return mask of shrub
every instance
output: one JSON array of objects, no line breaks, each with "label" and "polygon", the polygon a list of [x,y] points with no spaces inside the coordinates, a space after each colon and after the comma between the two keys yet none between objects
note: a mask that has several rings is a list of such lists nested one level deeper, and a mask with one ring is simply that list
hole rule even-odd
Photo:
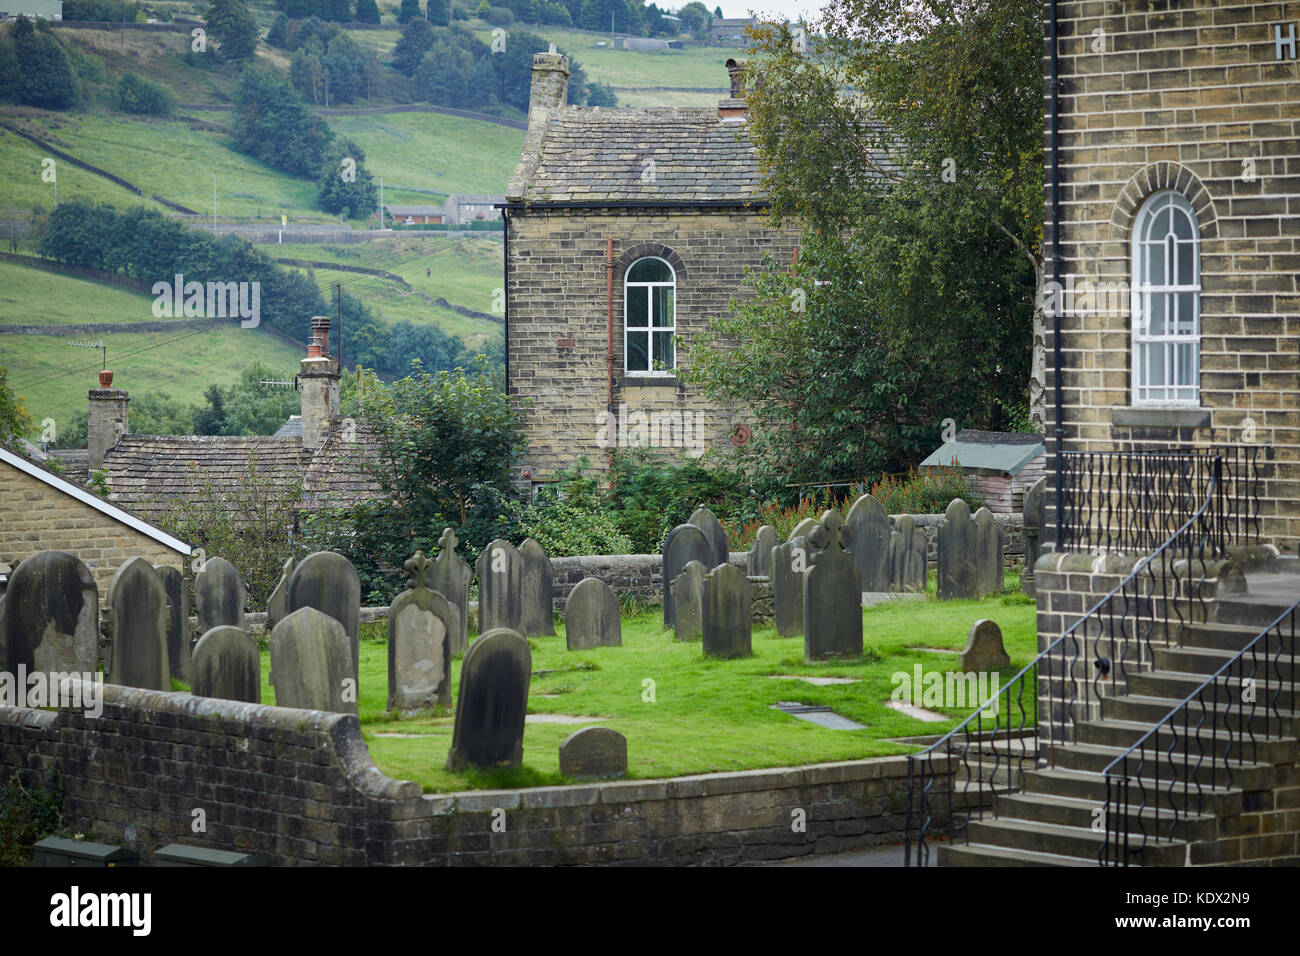
[{"label": "shrub", "polygon": [[519,541],[529,536],[537,541],[551,558],[596,554],[626,554],[632,551],[632,540],[621,532],[613,517],[603,505],[597,478],[584,478],[582,473],[589,463],[586,458],[581,458],[558,476],[557,483],[540,490],[536,501],[526,505],[513,502],[507,505],[507,512],[515,525],[512,537]]},{"label": "shrub", "polygon": [[660,550],[665,536],[672,527],[685,522],[700,504],[707,504],[720,518],[735,517],[752,504],[750,484],[746,476],[722,469],[709,469],[695,462],[678,465],[667,464],[641,452],[624,452],[616,455],[610,475],[609,508],[619,530],[631,540],[633,553],[655,553]]},{"label": "shrub", "polygon": [[984,504],[983,498],[976,490],[973,483],[953,462],[955,466],[930,469],[924,472],[911,469],[905,477],[886,476],[871,486],[870,492],[880,503],[887,514],[942,514],[954,498],[965,500],[973,512]]},{"label": "shrub", "polygon": [[164,117],[171,115],[176,109],[176,99],[173,93],[166,87],[128,72],[121,77],[116,89],[116,99],[119,109],[127,113]]},{"label": "shrub", "polygon": [[514,22],[514,15],[507,7],[492,7],[487,18],[490,23],[496,26],[505,27],[511,26]]},{"label": "shrub", "polygon": [[61,826],[64,800],[63,786],[56,772],[50,771],[40,783],[32,779],[25,781],[16,771],[0,787],[0,866],[7,867],[31,865],[33,861],[33,847],[36,842],[57,832]]},{"label": "shrub", "polygon": [[758,508],[757,515],[752,517],[720,518],[734,551],[749,550],[759,528],[764,525],[772,525],[781,541],[785,541],[798,524],[808,518],[818,519],[825,511],[841,506],[832,493],[822,489],[813,489],[810,494],[799,499],[796,504],[783,506],[775,502],[769,502]]}]

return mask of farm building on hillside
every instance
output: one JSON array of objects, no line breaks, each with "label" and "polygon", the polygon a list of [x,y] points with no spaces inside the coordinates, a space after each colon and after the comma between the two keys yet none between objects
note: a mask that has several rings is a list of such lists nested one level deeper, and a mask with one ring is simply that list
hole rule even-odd
[{"label": "farm building on hillside", "polygon": [[0,18],[9,19],[15,19],[19,17],[25,17],[29,19],[45,19],[57,21],[62,21],[62,0],[0,0]]},{"label": "farm building on hillside", "polygon": [[477,221],[500,220],[499,206],[506,200],[504,195],[473,195],[453,194],[448,196],[444,204],[445,221],[454,225],[464,225]]},{"label": "farm building on hillside", "polygon": [[760,269],[765,253],[782,263],[793,263],[799,232],[773,229],[766,220],[756,151],[746,135],[744,94],[736,61],[728,61],[732,94],[715,108],[591,108],[566,105],[568,61],[561,53],[537,53],[534,58],[528,132],[522,157],[506,192],[506,369],[509,394],[530,400],[525,413],[529,449],[519,482],[537,484],[584,456],[596,470],[606,469],[615,448],[648,447],[672,456],[697,455],[736,436],[744,414],[719,406],[677,375],[689,362],[693,339],[729,308],[730,299],[746,295],[745,269]]},{"label": "farm building on hillside", "polygon": [[394,224],[437,224],[444,222],[444,207],[439,205],[405,205],[385,204],[387,216]]},{"label": "farm building on hillside", "polygon": [[1045,446],[1043,436],[1035,433],[1014,433],[962,430],[923,461],[919,467],[925,469],[955,467],[968,476],[990,511],[1005,513],[1018,512],[1021,508],[1025,491],[1045,474]]}]

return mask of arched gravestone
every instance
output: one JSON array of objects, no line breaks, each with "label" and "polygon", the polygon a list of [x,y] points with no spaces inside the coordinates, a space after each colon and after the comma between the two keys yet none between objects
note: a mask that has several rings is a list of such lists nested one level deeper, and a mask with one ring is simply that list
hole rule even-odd
[{"label": "arched gravestone", "polygon": [[62,672],[93,673],[98,670],[98,592],[93,575],[85,564],[73,554],[57,551],[40,551],[21,561],[11,575],[0,610],[0,670],[15,676],[21,666],[28,672]]},{"label": "arched gravestone", "polygon": [[290,614],[304,608],[313,608],[331,617],[340,623],[351,647],[352,677],[357,678],[359,674],[359,633],[360,581],[357,572],[346,558],[334,552],[317,552],[308,556],[295,567],[290,577],[288,607]]},{"label": "arched gravestone", "polygon": [[554,636],[554,602],[553,569],[548,556],[539,544],[531,538],[526,538],[517,552],[524,565],[521,581],[521,633],[524,637],[545,636]]},{"label": "arched gravestone", "polygon": [[137,556],[129,559],[116,571],[108,587],[112,640],[107,681],[114,684],[161,691],[171,691],[171,680],[167,644],[167,596],[162,582],[154,568],[144,559]]},{"label": "arched gravestone", "polygon": [[896,529],[890,534],[889,560],[891,589],[906,592],[924,592],[926,585],[928,540],[923,529],[916,527],[913,517],[909,515],[899,516]]},{"label": "arched gravestone", "polygon": [[388,613],[388,710],[429,709],[435,705],[451,706],[451,632],[458,622],[458,615],[443,595],[427,587],[428,568],[431,563],[420,550],[403,565],[411,577],[407,588],[393,600]]},{"label": "arched gravestone", "polygon": [[792,637],[802,635],[804,626],[804,589],[803,580],[811,560],[807,539],[803,537],[797,537],[773,549],[771,583],[772,581],[774,623],[780,637]]},{"label": "arched gravestone", "polygon": [[495,539],[481,552],[475,564],[479,586],[479,633],[500,628],[508,628],[522,633],[523,621],[522,600],[524,565],[517,550],[511,543],[502,539]]},{"label": "arched gravestone", "polygon": [[680,641],[693,641],[702,639],[702,607],[704,580],[707,571],[700,561],[689,561],[671,585],[674,608],[674,620],[675,638]]},{"label": "arched gravestone", "polygon": [[468,646],[467,631],[469,592],[473,571],[467,562],[456,553],[459,541],[452,529],[447,527],[438,540],[438,552],[435,559],[429,566],[428,581],[430,590],[441,593],[458,617],[451,634],[450,650],[453,655],[464,653]]},{"label": "arched gravestone", "polygon": [[704,532],[692,523],[674,527],[665,540],[662,566],[664,627],[675,626],[674,606],[671,583],[690,561],[697,561],[709,568],[714,552]]},{"label": "arched gravestone", "polygon": [[559,750],[559,766],[561,775],[571,778],[611,778],[624,776],[627,771],[627,741],[623,735],[611,729],[602,727],[587,727],[572,734],[561,743]]},{"label": "arched gravestone", "polygon": [[975,562],[977,573],[977,588],[980,596],[1000,593],[1004,584],[1004,566],[1003,533],[989,509],[982,507],[975,513],[974,520],[976,532],[975,543],[976,547]]},{"label": "arched gravestone", "polygon": [[1021,587],[1024,595],[1035,597],[1034,567],[1039,556],[1045,509],[1045,477],[1038,479],[1025,493],[1022,510],[1024,522],[1023,526],[1026,545],[1025,566],[1021,578]]},{"label": "arched gravestone", "polygon": [[748,572],[750,577],[770,577],[772,566],[772,549],[780,543],[779,538],[774,528],[769,525],[764,525],[758,529],[748,556]]},{"label": "arched gravestone", "polygon": [[343,713],[357,714],[356,680],[349,639],[344,627],[337,619],[309,605],[292,612],[275,627],[270,640],[271,675],[270,680],[274,688],[277,706]]},{"label": "arched gravestone", "polygon": [[954,498],[945,513],[945,519],[939,530],[937,556],[938,595],[939,599],[973,599],[996,593],[1002,589],[1002,535],[991,513],[982,507],[972,519],[966,502]]},{"label": "arched gravestone", "polygon": [[586,578],[577,584],[567,598],[564,617],[567,649],[576,650],[606,646],[621,646],[621,618],[618,597],[606,583],[596,578]]},{"label": "arched gravestone", "polygon": [[266,632],[270,633],[278,622],[286,617],[290,611],[288,593],[289,582],[295,565],[294,557],[288,557],[284,563],[281,575],[267,602],[267,615]]},{"label": "arched gravestone", "polygon": [[751,599],[751,586],[742,569],[726,563],[716,567],[705,576],[702,603],[702,630],[703,652],[706,656],[726,659],[752,656],[750,607]]},{"label": "arched gravestone", "polygon": [[199,634],[205,633],[212,628],[220,626],[232,626],[243,629],[246,592],[237,570],[229,561],[219,557],[212,557],[205,562],[197,573],[194,584],[195,606]]},{"label": "arched gravestone", "polygon": [[726,533],[718,519],[711,510],[701,504],[688,520],[688,524],[694,525],[704,532],[710,548],[710,557],[706,564],[709,569],[729,562],[730,554],[730,545]]},{"label": "arched gravestone", "polygon": [[808,662],[833,658],[861,658],[863,646],[862,607],[859,570],[852,557],[842,546],[841,518],[837,512],[829,511],[823,515],[821,523],[826,532],[826,546],[804,576],[804,626],[805,658]]},{"label": "arched gravestone", "polygon": [[799,522],[791,532],[787,539],[787,543],[801,537],[807,538],[818,525],[817,519],[811,518],[806,518]]},{"label": "arched gravestone", "polygon": [[531,672],[531,655],[528,643],[518,632],[504,628],[495,628],[482,634],[468,649],[462,665],[452,744],[445,768],[454,771],[472,767],[499,767],[518,768],[522,761],[522,745]]},{"label": "arched gravestone", "polygon": [[204,633],[195,646],[191,664],[192,672],[191,693],[196,696],[256,703],[261,703],[261,670],[258,644],[241,629],[231,626],[219,626]]},{"label": "arched gravestone", "polygon": [[185,682],[190,682],[191,649],[184,576],[180,570],[169,566],[154,566],[162,582],[167,596],[168,608],[167,638],[169,663],[172,677]]},{"label": "arched gravestone", "polygon": [[884,509],[874,497],[868,494],[860,497],[851,508],[843,525],[843,546],[850,554],[859,576],[860,592],[885,592],[890,587],[889,559],[890,527],[889,518]]}]

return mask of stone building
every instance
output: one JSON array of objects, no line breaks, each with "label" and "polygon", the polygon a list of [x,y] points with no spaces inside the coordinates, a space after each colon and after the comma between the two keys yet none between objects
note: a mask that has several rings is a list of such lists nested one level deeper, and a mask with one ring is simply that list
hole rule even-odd
[{"label": "stone building", "polygon": [[569,69],[564,55],[538,52],[534,58],[528,132],[522,157],[506,193],[506,370],[509,393],[525,400],[529,452],[519,478],[522,484],[541,482],[582,455],[602,470],[616,447],[653,447],[671,455],[694,455],[744,436],[742,413],[715,404],[677,376],[689,364],[693,339],[729,308],[731,298],[745,295],[744,271],[761,267],[765,253],[783,265],[794,262],[798,233],[772,229],[765,219],[757,155],[746,134],[744,95],[735,61],[728,61],[732,94],[716,108],[601,109],[565,105]]}]

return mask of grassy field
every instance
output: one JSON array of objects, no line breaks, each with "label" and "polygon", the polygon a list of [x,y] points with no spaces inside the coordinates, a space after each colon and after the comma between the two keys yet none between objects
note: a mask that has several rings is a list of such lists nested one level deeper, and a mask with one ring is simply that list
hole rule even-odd
[{"label": "grassy field", "polygon": [[[781,766],[904,753],[910,748],[890,739],[945,732],[974,708],[953,709],[948,723],[924,723],[884,707],[896,685],[891,676],[899,671],[912,676],[914,665],[939,672],[955,667],[955,655],[917,648],[962,648],[973,621],[988,617],[1000,623],[1013,667],[1001,675],[1008,678],[1036,654],[1035,609],[1030,599],[1012,593],[979,601],[938,602],[932,598],[877,606],[863,611],[865,656],[861,662],[804,664],[802,638],[779,639],[771,627],[754,630],[752,658],[729,661],[704,660],[699,643],[680,643],[661,627],[658,607],[623,621],[623,647],[568,652],[560,623],[555,637],[531,639],[533,676],[530,689],[529,714],[579,717],[577,723],[526,723],[522,771],[450,773],[443,769],[455,721],[452,714],[393,721],[386,711],[387,651],[385,624],[363,630],[359,708],[363,731],[376,764],[390,777],[417,781],[428,793],[501,786],[530,786],[560,783],[557,748],[562,740],[582,726],[607,725],[628,737],[630,778],[647,778]],[[828,730],[771,709],[779,700],[824,705],[866,726],[858,731]],[[797,675],[851,678],[860,683],[816,686],[792,678]],[[270,656],[263,652],[263,703],[274,703],[274,691],[265,681]],[[453,662],[453,696],[459,695],[459,660]],[[647,679],[654,681],[654,702],[643,699]],[[1018,587],[1018,577],[1008,574],[1008,586]]]}]

